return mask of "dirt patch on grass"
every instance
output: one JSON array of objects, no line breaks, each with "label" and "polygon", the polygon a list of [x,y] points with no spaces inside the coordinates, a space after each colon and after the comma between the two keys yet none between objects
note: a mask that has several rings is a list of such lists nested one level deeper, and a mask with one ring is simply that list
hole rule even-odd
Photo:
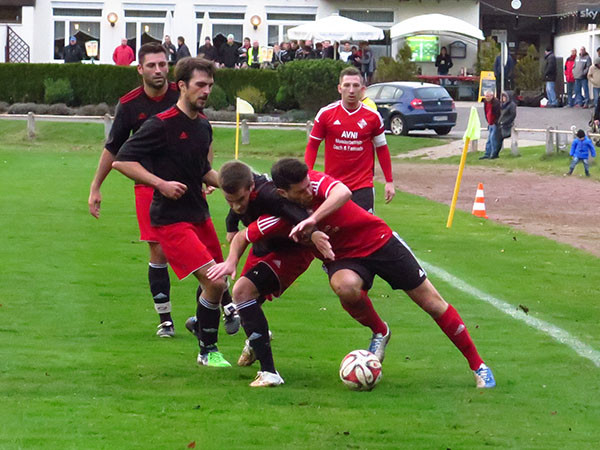
[{"label": "dirt patch on grass", "polygon": [[[600,183],[589,180],[578,173],[583,171],[583,166],[577,165],[576,174],[570,177],[541,175],[522,171],[514,171],[508,172],[501,169],[477,167],[466,167],[456,208],[471,212],[478,183],[482,182],[484,187],[486,210],[490,219],[529,233],[543,236],[587,251],[600,257]],[[397,189],[424,197],[441,203],[450,204],[458,167],[451,165],[425,164],[394,164],[394,178]]]}]

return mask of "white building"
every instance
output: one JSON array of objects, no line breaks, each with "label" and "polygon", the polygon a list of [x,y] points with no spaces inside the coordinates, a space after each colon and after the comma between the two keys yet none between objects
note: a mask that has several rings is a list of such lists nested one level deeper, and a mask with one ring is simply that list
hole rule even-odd
[{"label": "white building", "polygon": [[[413,16],[431,13],[441,13],[457,17],[479,27],[479,1],[472,0],[370,0],[365,10],[365,2],[357,0],[261,0],[249,2],[224,2],[220,0],[104,0],[0,0],[0,40],[6,44],[10,26],[10,42],[7,52],[15,52],[19,42],[15,34],[29,47],[29,61],[39,63],[62,62],[62,50],[70,35],[76,35],[80,41],[95,40],[99,43],[98,62],[111,64],[114,49],[125,36],[136,52],[142,43],[152,40],[162,40],[167,33],[175,42],[177,36],[183,36],[192,54],[196,53],[198,45],[204,44],[204,37],[233,33],[238,42],[246,36],[265,45],[287,40],[286,31],[291,27],[336,13],[388,30],[396,23]],[[477,47],[468,43],[464,57],[455,58],[455,67],[450,73],[457,74],[460,67],[474,67]],[[379,55],[396,55],[398,42],[390,43],[389,40],[372,46]],[[421,63],[424,74],[435,74],[435,69],[432,62]],[[447,47],[458,39],[441,37],[438,45]],[[250,23],[255,15],[261,21],[256,27]],[[7,60],[5,50],[0,57],[0,63]]]}]

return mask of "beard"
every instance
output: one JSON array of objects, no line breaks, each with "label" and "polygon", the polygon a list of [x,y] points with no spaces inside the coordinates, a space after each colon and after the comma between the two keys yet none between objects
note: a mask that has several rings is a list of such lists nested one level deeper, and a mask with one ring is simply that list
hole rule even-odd
[{"label": "beard", "polygon": [[166,76],[164,77],[150,77],[144,78],[144,80],[145,84],[149,86],[150,88],[158,90],[164,87],[167,81]]}]

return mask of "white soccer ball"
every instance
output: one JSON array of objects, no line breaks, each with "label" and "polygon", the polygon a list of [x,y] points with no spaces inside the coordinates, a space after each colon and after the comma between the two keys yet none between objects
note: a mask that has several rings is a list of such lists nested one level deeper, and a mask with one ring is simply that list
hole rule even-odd
[{"label": "white soccer ball", "polygon": [[340,378],[347,387],[353,390],[367,391],[373,389],[382,378],[382,368],[379,359],[372,353],[366,350],[355,350],[345,356],[341,363],[339,374]]}]

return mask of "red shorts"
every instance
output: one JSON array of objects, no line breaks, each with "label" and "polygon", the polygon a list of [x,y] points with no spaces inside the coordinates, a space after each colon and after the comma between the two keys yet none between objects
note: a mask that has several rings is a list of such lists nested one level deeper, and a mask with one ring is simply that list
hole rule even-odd
[{"label": "red shorts", "polygon": [[150,206],[152,202],[154,190],[152,187],[144,185],[135,185],[134,189],[135,195],[136,214],[140,231],[140,240],[150,242],[158,242],[158,237],[155,230],[151,225],[150,216]]},{"label": "red shorts", "polygon": [[163,226],[153,227],[165,255],[171,267],[179,279],[183,279],[212,261],[219,262],[223,261],[221,246],[211,219],[210,218],[200,223],[180,222]]},{"label": "red shorts", "polygon": [[[245,275],[254,267],[260,263],[266,264],[276,276],[279,282],[279,289],[269,293],[279,298],[287,288],[303,273],[307,270],[314,258],[314,254],[309,248],[300,248],[290,249],[284,252],[272,252],[260,257],[255,255],[251,249],[241,274]],[[261,286],[256,287],[262,292]],[[256,285],[256,281],[249,277],[253,281]]]}]

